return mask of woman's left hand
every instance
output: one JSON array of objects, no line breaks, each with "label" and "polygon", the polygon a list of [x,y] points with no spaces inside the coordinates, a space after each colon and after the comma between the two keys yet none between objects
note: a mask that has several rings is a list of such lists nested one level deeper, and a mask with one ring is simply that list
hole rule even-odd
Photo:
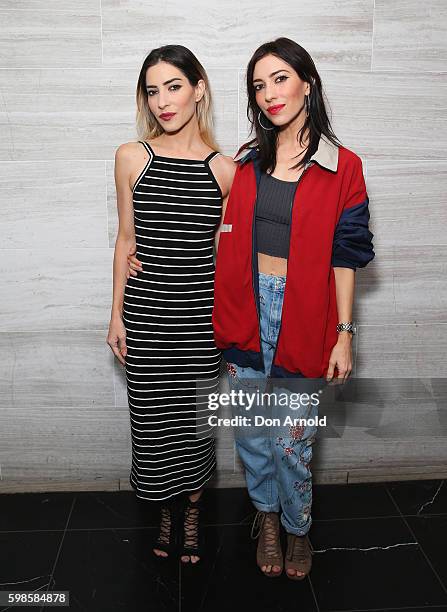
[{"label": "woman's left hand", "polygon": [[352,338],[349,332],[340,332],[337,344],[333,347],[329,361],[329,364],[325,380],[330,381],[333,379],[335,366],[337,367],[338,375],[332,384],[343,384],[349,376],[352,370]]}]

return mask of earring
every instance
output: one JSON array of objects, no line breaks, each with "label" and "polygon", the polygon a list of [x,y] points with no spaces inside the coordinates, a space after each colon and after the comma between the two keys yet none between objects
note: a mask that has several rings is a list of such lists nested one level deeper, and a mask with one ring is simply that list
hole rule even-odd
[{"label": "earring", "polygon": [[269,128],[270,127],[265,127],[261,122],[261,111],[259,111],[258,118],[259,125],[265,130],[273,130],[274,128],[274,126]]},{"label": "earring", "polygon": [[310,105],[309,96],[307,95],[305,95],[305,107],[306,117],[309,117],[310,109]]}]

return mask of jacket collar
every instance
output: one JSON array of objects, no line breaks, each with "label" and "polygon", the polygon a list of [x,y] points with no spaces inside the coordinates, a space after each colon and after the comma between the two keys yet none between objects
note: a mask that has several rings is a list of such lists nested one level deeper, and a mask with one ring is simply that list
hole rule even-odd
[{"label": "jacket collar", "polygon": [[[321,166],[333,172],[337,172],[338,167],[339,147],[330,142],[323,134],[320,138],[317,150],[308,162],[315,161]],[[259,147],[254,147],[243,157],[237,161],[244,163],[249,160],[257,158]]]}]

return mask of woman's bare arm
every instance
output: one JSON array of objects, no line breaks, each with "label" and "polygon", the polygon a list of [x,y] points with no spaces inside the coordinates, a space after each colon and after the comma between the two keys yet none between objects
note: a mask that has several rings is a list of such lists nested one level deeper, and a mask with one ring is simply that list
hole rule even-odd
[{"label": "woman's bare arm", "polygon": [[[339,322],[348,322],[352,320],[352,314],[355,285],[355,272],[352,268],[338,267],[333,267],[335,279],[337,308]],[[350,332],[345,331],[338,333],[338,340],[331,353],[327,375],[327,379],[333,379],[335,365],[337,366],[338,374],[337,378],[344,382],[352,371],[352,336]]]},{"label": "woman's bare arm", "polygon": [[128,266],[127,257],[129,250],[136,246],[132,191],[130,187],[130,179],[134,157],[132,154],[132,148],[135,143],[126,143],[118,147],[115,156],[115,179],[119,225],[115,246],[113,265],[113,296],[111,318],[122,317],[124,295],[124,291],[128,276],[127,275]]},{"label": "woman's bare arm", "polygon": [[135,164],[135,143],[127,143],[118,147],[115,156],[115,179],[119,225],[115,246],[113,265],[113,295],[110,324],[106,341],[121,364],[125,367],[127,354],[126,335],[126,329],[122,317],[125,286],[127,281],[127,253],[136,246],[133,212],[133,197],[131,185],[132,168]]}]

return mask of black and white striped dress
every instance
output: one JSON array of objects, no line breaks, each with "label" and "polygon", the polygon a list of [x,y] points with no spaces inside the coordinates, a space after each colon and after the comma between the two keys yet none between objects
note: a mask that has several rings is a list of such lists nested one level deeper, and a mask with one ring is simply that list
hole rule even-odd
[{"label": "black and white striped dress", "polygon": [[147,150],[150,158],[133,187],[134,218],[137,250],[136,257],[143,263],[143,271],[128,279],[124,294],[123,319],[127,334],[126,372],[132,443],[132,462],[130,482],[138,498],[161,501],[184,492],[198,490],[212,476],[216,466],[214,437],[197,436],[197,424],[203,418],[196,404],[196,381],[202,378],[218,385],[221,354],[214,344],[212,322],[214,267],[213,253],[214,237],[222,213],[222,192],[208,164],[219,152],[213,152],[204,161],[165,157],[155,154],[148,143],[139,141]]}]

